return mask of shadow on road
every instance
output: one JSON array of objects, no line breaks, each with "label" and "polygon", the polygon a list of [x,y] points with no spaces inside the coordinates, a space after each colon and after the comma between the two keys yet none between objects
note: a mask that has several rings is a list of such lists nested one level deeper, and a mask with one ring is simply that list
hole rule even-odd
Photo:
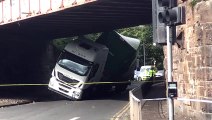
[{"label": "shadow on road", "polygon": [[[60,95],[49,90],[47,86],[22,86],[16,87],[12,86],[14,87],[1,87],[0,90],[0,99],[23,99],[36,102],[57,101],[60,100],[71,100],[67,98]],[[91,97],[86,100],[101,100],[110,99],[121,100],[125,101],[129,100],[129,90],[127,90],[120,93],[116,93],[115,91],[111,91],[101,92],[102,91],[92,93]]]},{"label": "shadow on road", "polygon": [[14,87],[1,87],[0,90],[0,98],[3,99],[23,99],[33,101],[48,101],[46,100],[53,101],[58,100],[65,99],[65,98],[56,94],[55,94],[48,90],[47,86],[22,86],[16,87],[12,86]]},{"label": "shadow on road", "polygon": [[166,98],[166,87],[165,82],[160,82],[162,83],[157,83],[152,85],[150,89],[149,91],[148,89],[148,93],[144,96],[143,95],[143,99],[147,99],[160,98]]}]

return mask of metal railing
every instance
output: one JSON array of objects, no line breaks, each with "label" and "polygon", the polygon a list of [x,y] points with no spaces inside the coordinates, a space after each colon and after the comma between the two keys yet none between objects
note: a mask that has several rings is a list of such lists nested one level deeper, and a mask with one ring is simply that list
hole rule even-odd
[{"label": "metal railing", "polygon": [[142,106],[144,105],[145,101],[146,100],[142,100],[144,94],[145,95],[146,93],[147,92],[142,89],[147,89],[151,87],[152,83],[153,82],[145,82],[141,84],[129,92],[130,108],[130,119],[133,120],[142,120]]},{"label": "metal railing", "polygon": [[133,120],[142,120],[141,107],[141,101],[134,96],[131,90],[130,93],[130,119]]}]

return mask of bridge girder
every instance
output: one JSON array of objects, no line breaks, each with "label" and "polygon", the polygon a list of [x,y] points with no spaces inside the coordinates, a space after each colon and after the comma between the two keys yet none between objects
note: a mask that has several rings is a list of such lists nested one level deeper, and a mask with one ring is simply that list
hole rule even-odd
[{"label": "bridge girder", "polygon": [[108,31],[111,30],[122,28],[134,26],[147,24],[151,24],[152,18],[152,7],[151,0],[97,0],[97,1],[66,9],[60,11],[42,15],[14,22],[9,24],[1,25],[0,28],[0,36],[5,37],[12,34],[14,35],[29,36],[41,36],[50,38],[54,38],[67,37],[91,33]]}]

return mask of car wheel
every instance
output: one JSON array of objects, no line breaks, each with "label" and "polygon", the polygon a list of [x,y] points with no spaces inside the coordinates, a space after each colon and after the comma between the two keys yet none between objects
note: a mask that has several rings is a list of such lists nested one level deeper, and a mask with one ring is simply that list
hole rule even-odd
[{"label": "car wheel", "polygon": [[138,77],[138,81],[142,81],[142,78],[140,77]]}]

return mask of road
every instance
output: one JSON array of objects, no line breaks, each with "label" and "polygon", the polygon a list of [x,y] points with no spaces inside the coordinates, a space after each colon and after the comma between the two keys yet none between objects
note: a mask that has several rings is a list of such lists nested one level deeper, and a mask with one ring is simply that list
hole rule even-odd
[{"label": "road", "polygon": [[128,103],[128,91],[125,92],[121,94],[110,93],[106,93],[103,95],[97,95],[97,97],[92,100],[78,101],[72,101],[65,98],[56,99],[52,99],[51,96],[48,100],[49,95],[48,97],[38,102],[22,105],[14,106],[4,108],[0,108],[0,120],[26,120],[24,119],[31,120],[109,120]]}]

